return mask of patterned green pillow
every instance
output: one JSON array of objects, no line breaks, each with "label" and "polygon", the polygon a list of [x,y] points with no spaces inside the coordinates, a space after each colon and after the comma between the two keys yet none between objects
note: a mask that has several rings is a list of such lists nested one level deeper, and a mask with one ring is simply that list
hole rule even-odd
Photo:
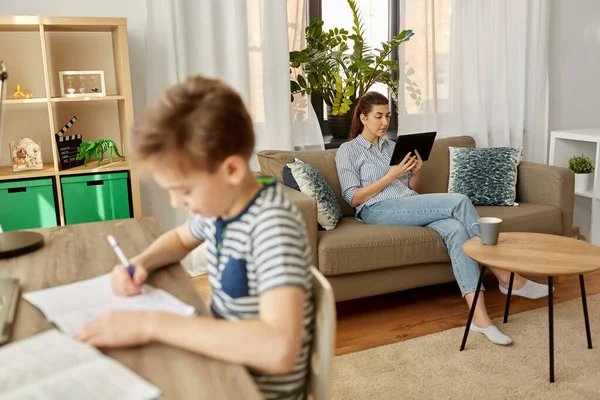
[{"label": "patterned green pillow", "polygon": [[520,162],[522,147],[471,148],[465,148],[449,147],[450,155],[450,171],[448,193],[458,193],[466,195],[474,205],[503,206],[510,206],[515,205],[517,176],[517,168]]},{"label": "patterned green pillow", "polygon": [[321,173],[312,165],[305,163],[296,158],[293,163],[287,164],[302,193],[309,195],[317,201],[317,216],[319,224],[326,230],[334,229],[342,216],[341,208],[339,204],[332,188],[325,180]]}]

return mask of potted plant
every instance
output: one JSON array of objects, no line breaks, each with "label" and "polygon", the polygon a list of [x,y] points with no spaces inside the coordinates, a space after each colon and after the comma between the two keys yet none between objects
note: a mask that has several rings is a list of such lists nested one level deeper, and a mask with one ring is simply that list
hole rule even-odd
[{"label": "potted plant", "polygon": [[[292,102],[295,94],[309,95],[315,93],[324,100],[327,106],[328,125],[334,138],[348,138],[354,108],[357,98],[368,91],[376,83],[385,83],[396,100],[398,95],[398,79],[394,73],[398,73],[398,62],[388,59],[389,54],[401,44],[409,40],[414,34],[412,30],[405,30],[387,41],[381,43],[381,49],[373,49],[366,43],[362,20],[355,0],[347,0],[353,16],[352,35],[344,28],[335,28],[328,31],[323,31],[323,21],[314,18],[305,29],[307,46],[303,50],[290,52],[290,66],[296,75],[291,79],[291,96]],[[352,48],[347,44],[348,38],[352,40]]]},{"label": "potted plant", "polygon": [[578,192],[583,192],[592,189],[593,183],[593,175],[594,167],[591,160],[587,157],[583,155],[579,156],[574,156],[569,160],[568,165],[569,169],[575,173],[575,190]]}]

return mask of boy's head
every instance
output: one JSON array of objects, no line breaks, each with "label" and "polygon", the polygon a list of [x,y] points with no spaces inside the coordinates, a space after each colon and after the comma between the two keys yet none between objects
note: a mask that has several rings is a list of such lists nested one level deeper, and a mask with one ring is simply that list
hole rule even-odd
[{"label": "boy's head", "polygon": [[208,217],[223,215],[229,208],[250,173],[249,162],[255,143],[252,121],[240,96],[227,85],[217,80],[194,76],[183,83],[170,87],[157,105],[148,108],[136,122],[131,135],[131,150],[133,161],[148,171],[159,185],[168,190],[174,207],[187,207],[193,212]]}]

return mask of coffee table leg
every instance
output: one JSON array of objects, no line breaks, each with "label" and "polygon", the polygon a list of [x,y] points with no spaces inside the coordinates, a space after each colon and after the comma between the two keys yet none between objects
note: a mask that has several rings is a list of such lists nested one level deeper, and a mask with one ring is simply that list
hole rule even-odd
[{"label": "coffee table leg", "polygon": [[508,319],[510,304],[512,290],[514,278],[514,273],[511,272],[508,290],[507,295],[505,310],[504,319],[503,323],[507,323]]},{"label": "coffee table leg", "polygon": [[555,381],[554,376],[554,341],[553,306],[553,277],[549,275],[548,280],[548,287],[549,321],[549,367],[550,383],[553,383]]},{"label": "coffee table leg", "polygon": [[472,305],[470,310],[469,315],[462,342],[460,349],[460,351],[463,351],[465,347],[468,335],[472,321],[477,302],[482,283],[486,268],[485,266],[482,266],[477,286]]},{"label": "coffee table leg", "polygon": [[581,292],[583,308],[585,322],[588,345],[588,348],[590,349],[594,348],[592,346],[591,333],[590,329],[588,312],[587,305],[586,294],[585,290],[584,277],[582,273],[580,276],[579,274]]}]

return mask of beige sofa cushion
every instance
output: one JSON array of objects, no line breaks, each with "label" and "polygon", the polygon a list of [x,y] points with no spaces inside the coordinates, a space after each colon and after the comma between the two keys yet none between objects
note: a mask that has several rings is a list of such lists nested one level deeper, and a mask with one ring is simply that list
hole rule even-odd
[{"label": "beige sofa cushion", "polygon": [[465,147],[474,148],[476,143],[472,137],[467,136],[454,137],[435,140],[428,162],[423,163],[420,193],[447,193],[449,177],[449,146],[456,147]]},{"label": "beige sofa cushion", "polygon": [[506,206],[480,206],[476,207],[478,214],[482,217],[497,217],[503,220],[501,228],[502,232],[531,232],[562,235],[562,213],[560,209],[553,206],[523,203],[516,207]]},{"label": "beige sofa cushion", "polygon": [[283,168],[286,164],[293,162],[295,157],[304,162],[312,165],[317,168],[327,182],[332,188],[340,204],[343,216],[354,216],[356,211],[345,202],[342,197],[335,161],[335,156],[337,149],[330,150],[304,151],[286,151],[274,150],[262,151],[258,153],[258,159],[261,169],[261,174],[275,177],[279,182],[283,182],[282,174]]},{"label": "beige sofa cushion", "polygon": [[[417,264],[449,262],[447,249],[440,236],[434,231],[428,228],[384,225],[369,225],[358,222],[355,218],[344,217],[333,231],[319,231],[318,251],[319,267],[323,275],[337,275],[383,269]],[[480,216],[495,216],[503,219],[502,231],[524,231],[554,234],[560,234],[562,230],[562,215],[560,209],[550,206],[524,203],[517,207],[476,207]]]},{"label": "beige sofa cushion", "polygon": [[318,245],[319,268],[324,275],[336,275],[389,268],[397,266],[441,262],[449,262],[447,250],[440,236],[434,231],[427,228],[384,225],[369,225],[358,222],[354,217],[343,217],[336,228],[330,231],[320,231]]}]

